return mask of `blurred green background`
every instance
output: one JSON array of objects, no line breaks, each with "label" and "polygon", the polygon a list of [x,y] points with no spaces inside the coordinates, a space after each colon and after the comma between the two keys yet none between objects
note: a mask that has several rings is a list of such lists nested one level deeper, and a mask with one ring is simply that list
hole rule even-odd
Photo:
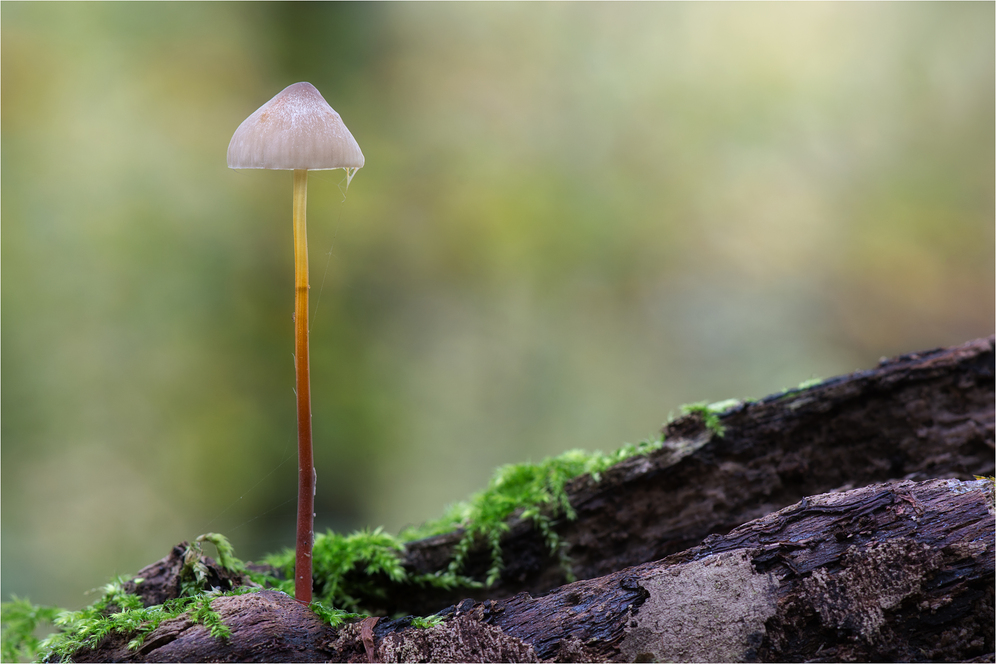
[{"label": "blurred green background", "polygon": [[367,160],[344,197],[343,171],[312,172],[308,199],[312,289],[312,366],[319,528],[400,527],[440,515],[444,506],[484,486],[494,466],[579,448],[607,450],[652,435],[680,403],[768,394],[801,381],[871,367],[882,356],[959,343],[994,330],[994,4],[635,4],[3,3],[2,24],[2,593],[74,608],[92,601],[83,592],[164,556],[173,544],[207,531],[225,532],[245,559],[293,544],[296,456],[292,350],[291,173],[227,169],[226,144],[241,121],[286,85],[305,79],[317,85],[357,138]]}]

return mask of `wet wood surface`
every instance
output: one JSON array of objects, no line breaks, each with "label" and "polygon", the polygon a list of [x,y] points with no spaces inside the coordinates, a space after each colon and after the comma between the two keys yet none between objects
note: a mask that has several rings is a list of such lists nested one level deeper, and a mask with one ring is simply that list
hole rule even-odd
[{"label": "wet wood surface", "polygon": [[[685,416],[664,427],[665,447],[651,455],[627,460],[602,475],[600,482],[584,475],[566,487],[578,519],[557,521],[555,531],[566,541],[576,579],[594,578],[622,568],[665,557],[802,499],[822,492],[897,479],[957,478],[967,480],[994,472],[994,357],[992,336],[956,347],[907,355],[883,361],[876,368],[830,379],[807,389],[786,392],[734,407],[719,418],[725,435],[714,435],[698,415]],[[542,537],[526,522],[515,522],[502,544],[507,560],[499,583],[475,595],[476,599],[506,597],[524,591],[538,595],[566,582],[559,560],[549,555]],[[406,560],[411,572],[431,572],[446,568],[460,531],[409,544]],[[432,613],[466,595],[412,587],[388,598],[382,607],[389,612]],[[483,549],[467,564],[470,574],[483,579],[491,559]]]},{"label": "wet wood surface", "polygon": [[991,656],[993,648],[994,539],[996,535],[992,481],[931,480],[923,482],[901,481],[811,497],[664,559],[563,586],[539,598],[523,593],[502,600],[466,601],[442,611],[443,623],[429,628],[414,628],[408,619],[363,620],[335,630],[323,624],[312,612],[285,594],[269,591],[214,600],[213,607],[233,632],[229,640],[211,638],[206,628],[183,616],[162,624],[136,652],[127,650],[124,639],[109,639],[100,649],[80,654],[76,661],[742,661],[961,661]]},{"label": "wet wood surface", "polygon": [[[555,522],[580,581],[565,585],[563,570],[527,522],[515,522],[502,543],[506,564],[501,579],[489,590],[442,592],[404,586],[374,606],[385,615],[442,613],[444,623],[427,629],[413,628],[408,617],[329,628],[289,596],[271,591],[216,599],[212,605],[233,632],[229,640],[212,639],[205,628],[182,616],[162,624],[137,651],[127,651],[126,640],[111,636],[95,650],[78,653],[77,661],[855,661],[991,661],[993,649],[994,524],[991,482],[972,479],[994,473],[994,370],[993,337],[958,346],[884,360],[878,367],[732,407],[720,416],[724,434],[709,430],[699,415],[684,416],[665,427],[665,446],[652,454],[627,460],[595,479],[584,475],[567,486],[578,519]],[[413,543],[405,553],[405,564],[413,573],[445,569],[460,532]],[[176,592],[180,549],[145,570],[147,605]],[[468,572],[482,575],[489,564],[485,551],[471,557]],[[241,582],[208,565],[224,584]]]}]

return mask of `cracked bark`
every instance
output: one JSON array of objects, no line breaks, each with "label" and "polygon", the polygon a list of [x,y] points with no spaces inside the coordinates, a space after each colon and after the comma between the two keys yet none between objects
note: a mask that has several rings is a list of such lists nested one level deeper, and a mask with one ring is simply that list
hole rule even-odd
[{"label": "cracked bark", "polygon": [[[557,532],[568,542],[578,582],[564,586],[562,570],[526,522],[515,523],[502,543],[508,563],[497,585],[470,598],[412,587],[398,591],[379,606],[386,614],[443,612],[445,623],[428,629],[413,629],[406,619],[377,621],[372,630],[373,658],[382,661],[691,661],[991,660],[993,641],[994,526],[991,484],[971,476],[993,473],[993,337],[955,347],[894,358],[871,369],[735,407],[722,415],[723,437],[712,434],[697,415],[682,418],[666,426],[667,445],[650,456],[631,459],[603,474],[600,482],[581,476],[567,487],[578,519],[556,523]],[[371,640],[357,623],[333,631],[286,595],[268,591],[216,600],[213,605],[233,631],[228,642],[209,638],[206,629],[181,617],[160,626],[136,653],[110,636],[97,650],[78,654],[79,661],[369,661]],[[458,533],[410,544],[405,561],[413,572],[445,568]],[[471,572],[481,573],[489,561],[483,551],[471,560]]]},{"label": "cracked bark", "polygon": [[[598,483],[589,476],[579,477],[566,487],[578,519],[558,522],[554,529],[566,541],[576,579],[594,578],[622,568],[665,557],[813,494],[896,479],[961,478],[994,474],[994,340],[992,336],[955,347],[911,354],[883,361],[876,368],[830,379],[810,388],[773,395],[753,403],[745,403],[720,416],[725,433],[721,438],[712,434],[697,414],[681,418],[664,427],[665,447],[646,457],[631,458],[606,472]],[[514,522],[502,544],[507,560],[501,579],[492,587],[473,596],[477,599],[508,597],[523,590],[538,595],[566,582],[558,560],[548,555],[542,537],[526,522]],[[445,569],[461,533],[457,532],[410,544],[405,558],[409,570],[421,573]],[[386,612],[432,613],[460,599],[462,595],[412,587],[403,589],[379,605]],[[490,563],[487,551],[480,551],[467,564],[472,575],[482,579]]]}]

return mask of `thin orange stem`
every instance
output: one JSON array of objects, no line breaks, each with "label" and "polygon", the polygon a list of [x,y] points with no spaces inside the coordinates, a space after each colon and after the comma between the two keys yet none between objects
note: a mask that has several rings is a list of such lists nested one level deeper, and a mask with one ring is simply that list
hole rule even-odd
[{"label": "thin orange stem", "polygon": [[314,505],[316,478],[313,460],[309,359],[308,300],[309,290],[306,221],[307,189],[308,170],[294,169],[293,214],[295,264],[295,361],[298,431],[299,478],[295,578],[295,598],[301,603],[310,603],[312,598],[312,554],[314,535]]}]

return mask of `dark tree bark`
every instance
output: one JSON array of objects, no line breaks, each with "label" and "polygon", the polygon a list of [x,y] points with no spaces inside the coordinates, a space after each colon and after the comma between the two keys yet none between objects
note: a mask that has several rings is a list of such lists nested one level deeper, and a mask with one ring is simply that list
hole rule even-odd
[{"label": "dark tree bark", "polygon": [[[578,582],[562,586],[564,573],[527,522],[516,522],[503,542],[507,567],[498,584],[465,600],[466,593],[439,594],[414,586],[387,599],[384,611],[426,614],[443,608],[444,623],[428,629],[412,628],[409,620],[372,619],[333,630],[288,596],[271,591],[214,600],[213,606],[233,632],[227,642],[211,638],[205,628],[182,616],[159,626],[138,651],[127,651],[124,638],[108,637],[97,650],[78,653],[78,661],[592,661],[993,660],[994,527],[992,482],[971,477],[994,472],[994,359],[993,338],[881,362],[879,367],[734,407],[722,415],[723,436],[709,430],[699,415],[684,417],[665,427],[666,445],[653,455],[631,459],[603,474],[600,482],[581,476],[567,488],[578,519],[555,524],[568,544]],[[409,545],[405,564],[414,572],[444,569],[459,532]],[[145,569],[147,600],[169,596],[176,561],[168,558]],[[482,571],[489,563],[483,552],[471,561],[470,571]]]},{"label": "dark tree bark", "polygon": [[934,480],[922,483],[900,482],[814,497],[740,527],[677,555],[598,578],[565,586],[537,600],[525,594],[495,603],[487,621],[532,645],[541,659],[557,658],[561,642],[572,639],[586,646],[585,659],[636,661],[914,661],[959,660],[991,652],[993,640],[994,525],[991,481]]},{"label": "dark tree bark", "polygon": [[333,630],[288,595],[271,591],[216,599],[212,605],[232,631],[232,638],[219,641],[185,615],[162,624],[137,651],[127,651],[125,638],[111,637],[97,650],[79,654],[76,661],[511,661],[958,661],[985,657],[993,652],[994,537],[996,533],[992,481],[931,480],[924,482],[901,481],[812,497],[667,558],[565,586],[537,599],[524,592],[510,598],[476,603],[469,599],[442,612],[444,623],[427,629],[413,628],[408,620],[367,620]]},{"label": "dark tree bark", "polygon": [[[651,455],[629,459],[605,473],[598,483],[586,474],[566,487],[578,519],[558,522],[554,530],[566,541],[576,579],[594,578],[631,565],[659,559],[811,495],[895,479],[959,478],[994,474],[994,337],[957,346],[883,360],[877,368],[834,378],[804,390],[789,391],[735,407],[719,417],[725,435],[715,435],[698,415],[685,416],[664,427],[665,447]],[[474,596],[478,599],[506,597],[524,591],[539,595],[566,582],[559,560],[549,554],[542,538],[528,522],[516,521],[502,543],[507,560],[500,582]],[[430,572],[446,568],[461,531],[409,544],[406,563],[413,572]],[[444,593],[412,587],[393,597],[382,607],[388,612],[431,613],[460,599],[461,593]],[[482,578],[491,560],[483,550],[467,566],[472,575]]]}]

